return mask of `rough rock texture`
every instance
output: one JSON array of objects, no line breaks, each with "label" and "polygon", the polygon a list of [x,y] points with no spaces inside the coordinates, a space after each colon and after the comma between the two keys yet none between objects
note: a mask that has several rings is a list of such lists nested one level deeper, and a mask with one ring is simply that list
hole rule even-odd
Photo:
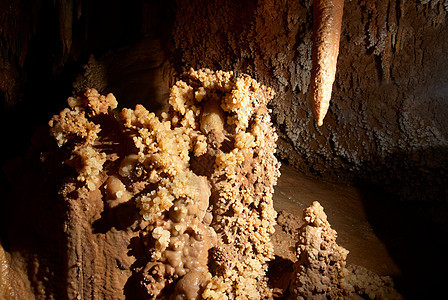
[{"label": "rough rock texture", "polygon": [[[0,17],[5,25],[1,33],[1,44],[0,97],[9,106],[18,103],[21,88],[27,80],[33,81],[26,102],[32,108],[28,119],[32,121],[32,109],[52,107],[46,103],[61,97],[49,98],[44,87],[51,84],[62,94],[61,76],[39,82],[44,73],[61,74],[73,72],[70,66],[62,67],[68,56],[81,65],[92,52],[102,54],[132,40],[132,36],[144,37],[137,46],[118,50],[103,60],[98,68],[86,69],[85,73],[105,73],[100,81],[79,82],[78,88],[94,83],[97,90],[106,87],[126,103],[138,103],[152,95],[154,99],[166,97],[173,73],[166,61],[167,56],[177,70],[202,67],[231,70],[236,74],[246,73],[277,91],[277,95],[271,102],[275,123],[280,132],[279,155],[300,170],[345,179],[355,177],[370,180],[407,199],[432,199],[434,219],[441,222],[446,213],[446,191],[442,186],[447,183],[447,138],[446,114],[447,59],[444,54],[447,46],[447,3],[441,0],[426,1],[346,1],[345,6],[336,79],[326,126],[316,128],[311,115],[310,83],[312,32],[312,0],[290,2],[267,0],[222,1],[216,2],[193,0],[167,4],[143,2],[140,7],[114,2],[102,16],[95,13],[104,2],[85,6],[81,1],[55,2],[50,4],[33,1],[35,7],[30,12],[27,0],[7,6],[6,0]],[[165,101],[158,99],[145,104],[155,108]],[[56,28],[59,23],[63,24],[56,33],[47,28]],[[36,94],[46,101],[34,101]],[[114,19],[113,25],[105,26],[110,19]],[[37,34],[35,43],[29,39]],[[36,16],[39,10],[43,12],[41,17]],[[25,61],[24,71],[20,66]],[[19,135],[11,133],[9,138]]]},{"label": "rough rock texture", "polygon": [[0,299],[31,299],[34,297],[29,279],[26,272],[26,264],[24,259],[20,253],[16,253],[12,254],[5,251],[3,246],[0,242]]},{"label": "rough rock texture", "polygon": [[344,284],[343,279],[347,272],[345,268],[348,251],[336,244],[336,231],[332,229],[322,208],[318,202],[314,202],[312,206],[304,210],[303,216],[304,224],[299,230],[296,248],[297,260],[294,267],[294,274],[290,288],[293,295],[300,299],[309,299],[315,297],[324,299],[328,296],[330,298],[335,298],[345,296],[349,293],[344,290]]},{"label": "rough rock texture", "polygon": [[[390,193],[387,198],[370,197],[370,189],[362,194],[369,220],[404,273],[402,283],[412,296],[427,297],[428,291],[438,292],[437,286],[443,285],[443,274],[446,264],[437,258],[446,246],[448,227],[448,108],[447,103],[448,59],[445,54],[448,46],[448,7],[445,1],[363,1],[345,1],[338,61],[331,105],[323,126],[317,128],[313,118],[309,87],[311,66],[312,30],[312,1],[222,1],[216,2],[193,0],[179,2],[172,33],[178,66],[187,68],[201,66],[247,73],[260,82],[273,88],[277,94],[270,103],[279,135],[278,155],[301,171],[332,179],[367,182]],[[413,237],[418,231],[432,236],[414,255],[406,257],[406,249],[414,246]],[[415,227],[415,218],[419,218],[426,229],[421,230]],[[428,274],[423,282],[418,274]],[[443,263],[443,268],[434,267]],[[398,208],[391,211],[390,206]]]},{"label": "rough rock texture", "polygon": [[176,50],[187,67],[202,66],[244,72],[277,90],[277,95],[271,103],[275,122],[279,131],[279,154],[299,169],[317,174],[360,177],[390,188],[392,192],[408,198],[419,199],[430,198],[440,210],[443,206],[448,162],[446,152],[448,145],[446,91],[448,72],[445,50],[448,46],[447,6],[445,1],[346,1],[345,6],[336,78],[329,112],[324,126],[317,128],[314,123],[309,95],[312,31],[312,1],[225,1],[213,2],[193,0],[179,2],[173,34]]},{"label": "rough rock texture", "polygon": [[296,246],[297,261],[294,264],[294,270],[290,287],[291,294],[297,299],[354,299],[357,295],[365,297],[369,299],[399,299],[403,298],[393,289],[393,283],[391,279],[387,277],[381,277],[363,268],[352,266],[350,269],[346,268],[346,260],[348,251],[336,243],[337,232],[330,225],[321,205],[316,201],[311,206],[304,210],[303,217],[304,224],[298,229],[298,238]]},{"label": "rough rock texture", "polygon": [[[259,84],[247,75],[235,76],[231,73],[204,69],[197,71],[191,70],[171,88],[169,110],[158,117],[139,104],[133,109],[124,108],[117,116],[113,111],[118,104],[113,94],[103,95],[90,88],[78,96],[68,98],[68,106],[49,121],[50,132],[59,149],[41,153],[41,160],[49,171],[62,169],[58,180],[47,182],[53,187],[50,193],[38,180],[37,190],[47,202],[57,204],[50,223],[57,222],[53,235],[44,236],[47,240],[31,248],[41,249],[52,242],[60,245],[54,258],[24,253],[24,266],[36,264],[39,277],[27,277],[22,269],[23,280],[15,280],[11,261],[18,263],[20,259],[10,260],[8,252],[0,252],[2,272],[6,277],[0,284],[12,285],[39,298],[87,298],[116,299],[132,298],[220,299],[233,298],[258,299],[273,296],[266,275],[269,260],[275,255],[270,237],[274,231],[276,214],[272,200],[273,188],[279,175],[279,164],[274,156],[276,136],[266,106],[274,91]],[[16,197],[23,204],[26,191]],[[9,290],[2,288],[1,293],[12,294]],[[50,212],[43,202],[42,209]],[[12,245],[17,246],[17,241],[12,240]]]},{"label": "rough rock texture", "polygon": [[[27,80],[32,81],[29,94],[23,96],[31,107],[30,120],[34,109],[52,107],[47,103],[56,100],[47,96],[45,86],[52,84],[61,94],[63,87],[70,89],[72,67],[63,65],[69,58],[81,64],[92,52],[104,54],[107,50],[128,44],[137,36],[152,39],[152,43],[124,49],[104,60],[99,72],[105,72],[107,81],[97,82],[98,88],[116,86],[114,93],[121,97],[135,92],[136,96],[125,100],[130,103],[156,93],[164,97],[169,86],[165,77],[153,71],[165,63],[162,47],[176,68],[188,70],[190,66],[232,70],[236,73],[246,73],[277,91],[277,95],[271,103],[279,134],[279,154],[301,170],[317,174],[361,177],[385,186],[397,194],[413,199],[432,198],[437,219],[442,218],[445,206],[440,199],[446,199],[446,190],[440,186],[446,184],[447,154],[446,105],[447,59],[444,54],[447,46],[447,2],[442,0],[424,1],[347,1],[344,14],[336,80],[333,89],[332,104],[324,127],[316,128],[311,116],[310,88],[312,29],[312,0],[290,2],[267,0],[222,1],[216,2],[192,0],[164,4],[148,2],[122,5],[116,0],[100,17],[96,12],[104,2],[88,5],[78,1],[55,1],[49,4],[38,1],[1,2],[2,11],[0,18],[4,26],[1,33],[0,97],[8,108],[23,98],[20,94]],[[162,71],[172,78],[169,66]],[[63,79],[69,82],[68,87],[58,83]],[[406,186],[416,187],[421,191],[410,191]],[[46,101],[34,101],[36,94]],[[151,106],[158,106],[162,101],[155,101]],[[158,54],[147,55],[144,49]],[[137,80],[139,88],[131,90]],[[44,73],[47,81],[40,81]],[[165,39],[160,39],[159,33],[165,35]],[[113,24],[106,25],[111,18]],[[124,80],[115,74],[123,75]]]}]

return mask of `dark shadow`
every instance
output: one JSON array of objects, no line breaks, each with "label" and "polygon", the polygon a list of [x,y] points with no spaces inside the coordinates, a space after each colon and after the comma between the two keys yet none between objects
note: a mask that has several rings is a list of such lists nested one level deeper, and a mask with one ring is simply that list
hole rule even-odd
[{"label": "dark shadow", "polygon": [[278,298],[287,299],[289,295],[289,285],[292,278],[293,272],[293,261],[289,260],[276,255],[274,259],[268,262],[268,269],[267,273],[268,281],[268,286],[273,289],[274,298]]},{"label": "dark shadow", "polygon": [[147,299],[149,298],[147,293],[142,285],[143,280],[143,276],[142,271],[137,271],[139,272],[133,272],[133,273],[128,279],[124,287],[123,294],[125,295],[125,299]]},{"label": "dark shadow", "polygon": [[[368,219],[378,237],[384,242],[391,256],[399,267],[402,273],[400,277],[394,279],[396,287],[407,299],[428,299],[432,297],[441,296],[445,293],[444,288],[448,266],[448,260],[446,256],[448,244],[448,204],[447,199],[448,175],[448,148],[431,148],[412,153],[412,158],[410,153],[395,153],[386,158],[375,160],[362,168],[366,173],[360,174],[358,185]],[[417,157],[421,163],[416,163]]]},{"label": "dark shadow", "polygon": [[194,156],[191,157],[190,164],[190,168],[196,175],[201,176],[205,176],[210,177],[214,170],[214,166],[216,155],[216,154],[211,151],[209,151],[206,153],[198,157]]},{"label": "dark shadow", "polygon": [[[68,299],[67,289],[70,285],[67,281],[67,261],[68,245],[66,224],[71,221],[67,218],[69,209],[66,201],[58,194],[65,178],[76,178],[76,172],[69,166],[61,163],[70,157],[70,153],[64,153],[64,149],[57,150],[54,140],[50,138],[54,147],[50,149],[42,141],[48,139],[48,134],[37,137],[38,147],[30,140],[37,126],[43,126],[47,129],[48,120],[66,106],[66,98],[71,96],[76,76],[82,72],[82,67],[92,53],[97,57],[103,57],[108,51],[124,53],[118,49],[133,45],[152,31],[167,37],[154,47],[152,59],[157,57],[160,49],[168,49],[171,29],[173,22],[175,5],[174,1],[100,1],[82,2],[72,10],[73,21],[69,29],[72,33],[72,49],[62,50],[60,25],[61,17],[58,2],[42,1],[32,7],[21,4],[18,10],[10,10],[18,14],[13,21],[22,20],[21,15],[33,15],[32,24],[17,24],[17,40],[29,40],[27,47],[19,47],[13,42],[6,41],[1,48],[5,62],[11,63],[18,76],[10,80],[15,94],[9,100],[4,90],[0,91],[2,133],[5,144],[0,162],[1,169],[0,176],[0,242],[6,251],[20,253],[29,269],[28,275],[35,293],[41,298]],[[135,93],[143,98],[168,98],[155,82],[155,69],[160,66],[157,61],[152,68],[146,69],[143,64],[133,77],[124,78],[127,74],[117,72],[114,84],[121,80],[126,81],[123,91],[124,102],[133,100],[128,90],[135,88]],[[103,214],[93,229],[104,233],[112,227],[120,229],[132,222],[136,209],[132,203],[132,213],[129,213],[131,204],[121,204]],[[99,138],[111,139],[104,149],[98,149],[107,153],[128,153],[134,146],[129,138],[117,139],[112,135],[123,130],[111,127],[102,129]],[[23,53],[25,62],[19,65],[14,55],[8,60],[14,46]],[[142,54],[146,49],[139,47],[140,52],[124,52]],[[6,164],[13,172],[3,172]],[[76,200],[78,195],[73,193],[67,196]],[[143,30],[142,25],[150,26],[151,28]],[[148,44],[155,38],[149,37]],[[20,30],[29,27],[29,31]],[[144,89],[145,93],[140,92],[140,88]]]},{"label": "dark shadow", "polygon": [[97,150],[106,154],[115,154],[119,157],[124,157],[132,153],[139,153],[132,138],[132,132],[124,126],[121,122],[117,121],[117,117],[110,111],[109,114],[101,115],[92,118],[93,122],[97,124],[101,124],[101,130],[98,134],[99,145],[94,146]]},{"label": "dark shadow", "polygon": [[[70,167],[59,164],[65,155],[62,151],[46,156],[35,149],[30,149],[23,163],[26,167],[21,172],[21,176],[13,182],[9,182],[10,194],[1,199],[2,205],[2,244],[8,246],[4,249],[11,253],[19,253],[27,267],[27,274],[31,281],[31,287],[36,295],[40,295],[42,298],[53,297],[66,300],[68,283],[66,273],[67,238],[64,232],[67,208],[66,202],[59,197],[59,190],[64,179],[73,173]],[[46,158],[44,163],[41,162],[42,156]]]},{"label": "dark shadow", "polygon": [[93,222],[92,227],[94,233],[106,233],[112,228],[119,230],[126,230],[140,217],[135,206],[135,203],[132,199],[127,202],[122,203],[112,208],[105,208],[101,214],[101,218]]},{"label": "dark shadow", "polygon": [[143,236],[139,235],[141,236],[132,238],[128,247],[129,250],[127,254],[129,256],[133,256],[136,260],[131,267],[133,271],[132,275],[128,279],[125,284],[123,293],[127,299],[144,299],[148,298],[147,290],[141,285],[144,279],[143,272],[145,266],[150,259],[149,252],[143,242]]}]

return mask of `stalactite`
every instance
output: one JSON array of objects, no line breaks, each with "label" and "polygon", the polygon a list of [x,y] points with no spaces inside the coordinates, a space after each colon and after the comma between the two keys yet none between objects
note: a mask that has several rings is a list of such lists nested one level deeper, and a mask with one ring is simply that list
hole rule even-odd
[{"label": "stalactite", "polygon": [[323,125],[323,120],[328,110],[331,97],[332,86],[335,78],[336,66],[338,53],[344,2],[343,0],[313,0],[313,35],[312,58],[311,87],[311,95],[313,102],[313,108],[317,121],[318,126]]}]

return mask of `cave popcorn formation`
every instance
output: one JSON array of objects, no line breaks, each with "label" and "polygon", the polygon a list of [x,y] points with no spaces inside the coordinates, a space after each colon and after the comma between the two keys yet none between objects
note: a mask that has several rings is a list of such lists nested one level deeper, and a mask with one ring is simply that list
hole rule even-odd
[{"label": "cave popcorn formation", "polygon": [[[147,296],[154,298],[173,294],[180,298],[215,299],[239,298],[256,299],[273,295],[265,277],[268,261],[274,258],[274,249],[269,237],[274,231],[276,213],[273,208],[272,195],[279,173],[279,163],[274,155],[277,137],[271,123],[267,103],[274,95],[273,91],[259,84],[247,75],[235,77],[232,72],[203,70],[191,70],[172,87],[169,100],[169,111],[158,117],[139,104],[133,109],[123,109],[117,119],[111,111],[118,106],[113,94],[103,96],[91,88],[79,97],[68,98],[69,107],[50,120],[51,133],[59,145],[71,153],[65,163],[78,171],[76,180],[65,183],[60,192],[63,198],[69,199],[75,190],[80,196],[101,192],[106,209],[117,209],[124,203],[134,200],[141,214],[139,226],[130,226],[147,251],[146,262],[131,270]],[[82,281],[73,274],[74,296],[85,293]],[[82,275],[88,279],[88,270],[83,270]],[[80,219],[72,211],[72,220]]]},{"label": "cave popcorn formation", "polygon": [[289,289],[295,299],[400,299],[404,299],[393,287],[393,280],[387,276],[380,276],[360,266],[352,265],[347,265],[346,260],[349,251],[336,243],[337,232],[331,227],[323,208],[319,202],[315,201],[312,205],[303,211],[303,224],[297,231],[296,255],[298,260],[294,263],[294,268]]}]

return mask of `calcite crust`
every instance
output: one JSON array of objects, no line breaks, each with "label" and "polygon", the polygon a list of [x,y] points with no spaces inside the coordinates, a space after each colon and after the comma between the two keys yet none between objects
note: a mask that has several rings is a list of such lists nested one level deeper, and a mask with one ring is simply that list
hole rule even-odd
[{"label": "calcite crust", "polygon": [[386,276],[380,276],[362,267],[351,265],[347,266],[346,259],[349,251],[336,243],[337,233],[331,226],[323,209],[319,202],[315,201],[312,205],[303,211],[303,225],[298,229],[296,249],[297,260],[294,264],[294,270],[289,289],[295,299],[403,299],[401,295],[394,289],[392,279]]},{"label": "calcite crust", "polygon": [[138,262],[129,268],[143,293],[149,298],[172,297],[179,299],[259,299],[273,296],[266,279],[267,262],[275,256],[270,236],[274,231],[276,215],[272,200],[273,189],[279,175],[279,163],[274,155],[277,136],[271,123],[267,104],[274,94],[272,90],[261,85],[247,75],[235,76],[230,72],[191,69],[172,87],[169,99],[169,110],[159,117],[139,105],[132,109],[123,108],[117,117],[112,111],[117,105],[114,95],[101,96],[96,90],[90,89],[80,96],[69,98],[69,106],[49,122],[51,134],[60,146],[72,154],[65,162],[78,172],[74,188],[63,187],[63,191],[76,189],[79,194],[101,193],[105,209],[116,211],[131,201],[141,216],[126,229],[134,239],[138,238],[146,253],[143,258],[135,256]]}]

